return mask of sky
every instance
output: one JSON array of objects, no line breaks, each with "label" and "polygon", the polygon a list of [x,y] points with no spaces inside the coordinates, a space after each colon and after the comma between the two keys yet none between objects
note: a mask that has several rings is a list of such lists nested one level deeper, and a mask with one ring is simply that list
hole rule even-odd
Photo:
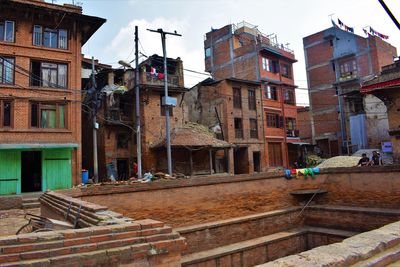
[{"label": "sky", "polygon": [[[371,26],[377,31],[389,36],[388,41],[400,51],[400,32],[377,0],[337,0],[333,1],[321,0],[248,0],[244,1],[234,0],[58,0],[54,3],[73,3],[82,5],[84,14],[106,18],[107,22],[98,30],[83,48],[83,53],[88,56],[93,56],[103,63],[118,67],[118,60],[130,61],[134,59],[134,28],[136,24],[139,28],[140,50],[145,55],[162,54],[160,34],[149,32],[145,29],[156,29],[161,28],[165,31],[177,31],[183,37],[167,36],[167,57],[179,57],[183,60],[184,68],[204,73],[204,35],[212,29],[220,28],[228,24],[236,24],[243,21],[256,25],[260,31],[266,34],[275,33],[278,37],[278,42],[284,44],[289,43],[289,47],[294,50],[295,56],[298,62],[294,64],[294,73],[295,83],[300,88],[296,91],[297,105],[308,105],[307,83],[302,38],[332,26],[331,17],[335,20],[339,19],[345,24],[354,28],[357,35],[365,36],[361,28]],[[185,87],[190,87],[209,76],[185,71]],[[400,19],[400,0],[384,0],[399,21]]]}]

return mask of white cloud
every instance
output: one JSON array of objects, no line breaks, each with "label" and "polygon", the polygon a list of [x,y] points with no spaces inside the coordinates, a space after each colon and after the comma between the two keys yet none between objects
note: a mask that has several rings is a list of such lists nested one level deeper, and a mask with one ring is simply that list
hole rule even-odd
[{"label": "white cloud", "polygon": [[[140,39],[139,51],[149,56],[154,54],[163,55],[162,49],[161,38],[160,34],[147,31],[147,29],[156,29],[161,28],[165,31],[172,32],[177,31],[177,33],[184,35],[182,37],[167,35],[166,40],[167,56],[171,58],[175,58],[179,57],[183,60],[184,68],[200,71],[204,69],[203,49],[201,47],[197,49],[190,45],[192,42],[185,42],[184,36],[190,31],[190,25],[185,20],[167,19],[160,17],[150,21],[142,19],[129,22],[128,25],[121,28],[117,34],[113,39],[110,45],[106,47],[105,52],[115,58],[115,61],[121,60],[130,61],[134,59],[134,34],[135,26],[138,26],[139,30],[139,41]],[[189,73],[185,72],[185,86],[191,86],[208,77],[200,74]]]}]

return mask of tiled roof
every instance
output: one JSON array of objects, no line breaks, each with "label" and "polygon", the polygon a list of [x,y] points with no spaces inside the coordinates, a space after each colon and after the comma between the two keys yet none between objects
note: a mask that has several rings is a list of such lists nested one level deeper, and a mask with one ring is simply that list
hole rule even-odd
[{"label": "tiled roof", "polygon": [[[201,125],[191,123],[180,127],[176,127],[171,130],[171,147],[205,147],[222,148],[229,147],[233,146],[233,145],[225,141],[215,138],[212,132],[211,132],[205,127]],[[158,148],[166,146],[166,138],[164,137],[163,139],[153,145],[152,148]]]}]

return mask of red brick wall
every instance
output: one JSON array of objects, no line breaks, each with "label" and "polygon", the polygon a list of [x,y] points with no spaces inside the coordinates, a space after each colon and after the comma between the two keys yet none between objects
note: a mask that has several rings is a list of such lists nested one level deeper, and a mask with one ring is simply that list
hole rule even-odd
[{"label": "red brick wall", "polygon": [[[2,94],[7,95],[12,95],[11,99],[14,99],[14,125],[12,129],[8,130],[0,129],[0,143],[30,143],[34,142],[53,143],[77,143],[80,147],[81,139],[81,95],[79,91],[81,88],[81,35],[79,34],[80,28],[75,33],[72,29],[77,26],[74,21],[66,17],[59,26],[59,28],[64,28],[69,30],[69,34],[68,50],[55,49],[36,47],[32,45],[32,30],[33,24],[46,25],[51,24],[48,16],[45,16],[32,18],[34,12],[11,12],[8,10],[0,10],[0,17],[15,21],[15,43],[2,42],[0,46],[0,55],[15,57],[15,63],[26,70],[30,70],[30,60],[35,59],[66,63],[68,66],[68,89],[35,88],[29,86],[29,79],[27,76],[17,72],[15,74],[15,86],[8,86],[2,85]],[[29,100],[67,101],[67,129],[37,129],[29,127]],[[73,149],[72,162],[72,170],[73,184],[77,184],[80,180],[81,166],[81,149]]]}]

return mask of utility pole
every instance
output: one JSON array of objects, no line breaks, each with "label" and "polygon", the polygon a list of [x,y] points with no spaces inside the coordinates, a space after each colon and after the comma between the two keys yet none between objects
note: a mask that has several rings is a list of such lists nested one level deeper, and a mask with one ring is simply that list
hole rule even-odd
[{"label": "utility pole", "polygon": [[97,121],[97,102],[98,100],[95,76],[95,72],[94,57],[92,57],[92,80],[93,96],[93,147],[93,165],[94,177],[95,183],[98,183],[98,164],[97,145],[97,130],[98,126]]},{"label": "utility pole", "polygon": [[139,43],[138,34],[138,26],[135,26],[135,62],[136,60],[135,67],[135,85],[136,107],[136,140],[137,152],[138,178],[141,179],[142,177],[142,171],[141,150],[141,128],[140,107],[140,97],[139,92],[140,94],[139,67],[139,58],[138,41]]},{"label": "utility pole", "polygon": [[151,32],[160,33],[161,35],[162,46],[163,50],[164,64],[164,88],[165,94],[162,105],[163,104],[165,108],[166,126],[166,132],[167,150],[168,172],[169,175],[172,176],[172,164],[171,153],[170,132],[169,111],[169,107],[171,107],[171,104],[169,100],[168,91],[168,79],[167,64],[166,41],[166,35],[183,36],[175,31],[172,33],[173,32],[168,32],[162,31],[164,30],[160,28],[156,30],[146,29]]}]

